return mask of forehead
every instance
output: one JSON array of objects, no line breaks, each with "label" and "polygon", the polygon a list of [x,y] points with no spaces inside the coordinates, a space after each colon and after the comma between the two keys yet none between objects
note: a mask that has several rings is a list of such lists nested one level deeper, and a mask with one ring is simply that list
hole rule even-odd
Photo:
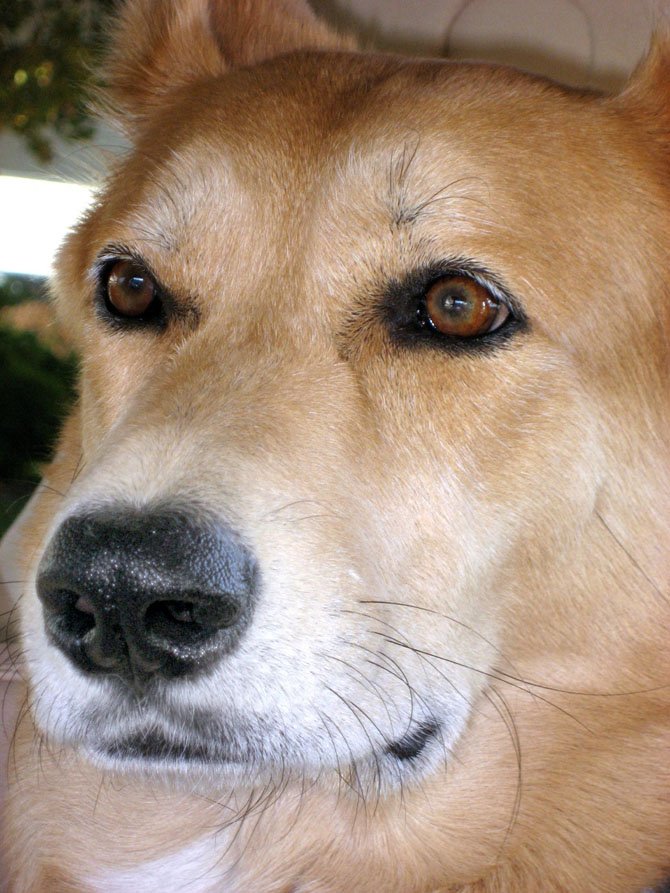
[{"label": "forehead", "polygon": [[305,53],[292,55],[202,84],[175,95],[140,145],[139,166],[144,169],[153,156],[162,173],[191,177],[189,185],[206,193],[211,184],[264,189],[267,200],[282,199],[299,183],[303,188],[330,185],[343,176],[358,177],[375,186],[392,186],[446,173],[502,175],[501,165],[511,166],[518,175],[526,176],[548,160],[575,173],[575,156],[588,156],[593,149],[587,142],[602,129],[596,97],[513,71],[484,65],[470,65],[366,55]]},{"label": "forehead", "polygon": [[555,176],[588,181],[594,167],[594,149],[600,156],[606,147],[606,121],[597,98],[513,71],[484,65],[469,65],[369,55],[307,53],[291,55],[254,68],[238,71],[175,94],[139,144],[138,152],[128,166],[143,178],[143,197],[151,196],[152,181],[161,191],[184,189],[203,198],[225,198],[228,190],[262,192],[265,201],[282,203],[299,187],[313,194],[335,186],[346,176],[353,186],[372,187],[381,199],[400,185],[408,187],[448,177],[484,177],[497,188],[533,179],[549,163]]}]

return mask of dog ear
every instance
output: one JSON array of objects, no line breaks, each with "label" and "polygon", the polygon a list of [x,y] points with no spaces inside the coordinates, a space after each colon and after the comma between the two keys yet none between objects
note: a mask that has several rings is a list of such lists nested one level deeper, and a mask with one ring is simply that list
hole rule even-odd
[{"label": "dog ear", "polygon": [[105,102],[123,128],[129,131],[133,123],[149,116],[169,91],[203,79],[219,76],[232,67],[257,63],[283,53],[301,49],[353,49],[352,41],[332,31],[316,17],[303,0],[125,0],[112,27],[112,41],[106,69]]},{"label": "dog ear", "polygon": [[670,24],[653,35],[648,53],[635,70],[625,88],[616,101],[635,114],[642,122],[647,132],[661,138],[666,145],[670,140]]}]

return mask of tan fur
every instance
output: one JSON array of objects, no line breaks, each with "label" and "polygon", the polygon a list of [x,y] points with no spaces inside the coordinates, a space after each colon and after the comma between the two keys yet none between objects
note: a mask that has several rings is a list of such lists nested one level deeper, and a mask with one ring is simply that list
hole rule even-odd
[{"label": "tan fur", "polygon": [[[8,820],[12,893],[111,889],[114,872],[146,872],[127,889],[165,890],[149,876],[163,860],[193,858],[193,889],[240,893],[548,893],[634,893],[670,874],[669,426],[668,384],[670,206],[668,145],[670,48],[662,38],[621,97],[575,92],[511,70],[352,53],[298,4],[135,1],[124,10],[110,68],[111,98],[135,142],[96,205],[61,250],[55,286],[58,314],[82,355],[81,408],[68,424],[22,553],[30,576],[57,522],[86,501],[123,498],[139,505],[168,496],[195,498],[225,515],[253,543],[268,579],[257,630],[279,626],[265,642],[259,688],[291,704],[322,679],[334,679],[381,724],[380,689],[393,711],[402,701],[400,677],[456,691],[468,719],[436,767],[418,778],[358,797],[350,772],[260,777],[257,785],[214,776],[182,782],[104,771],[48,733],[56,682],[48,672],[37,600],[29,587],[22,600],[24,642],[39,733],[27,713],[19,726]],[[445,257],[468,257],[495,272],[524,305],[530,328],[496,352],[460,355],[394,344],[374,308],[388,282]],[[163,334],[110,332],[94,315],[92,265],[109,244],[133,245],[192,312]],[[379,648],[386,675],[365,659]]]}]

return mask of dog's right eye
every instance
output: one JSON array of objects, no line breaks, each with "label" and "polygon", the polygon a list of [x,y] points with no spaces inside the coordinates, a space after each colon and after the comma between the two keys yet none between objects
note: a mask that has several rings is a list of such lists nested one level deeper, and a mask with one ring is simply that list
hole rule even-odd
[{"label": "dog's right eye", "polygon": [[501,328],[510,317],[511,312],[508,306],[491,291],[471,277],[450,275],[441,277],[427,290],[425,297],[425,315],[427,323],[437,332],[452,337],[466,339],[482,336]]},{"label": "dog's right eye", "polygon": [[138,320],[144,320],[156,317],[160,311],[160,302],[158,289],[154,280],[140,264],[132,260],[118,260],[112,264],[107,273],[105,285],[105,303],[109,311],[116,317]]},{"label": "dog's right eye", "polygon": [[105,314],[120,322],[139,324],[147,323],[164,324],[165,314],[161,292],[154,278],[139,261],[127,259],[110,260],[102,270],[100,286],[100,306],[104,304]]}]

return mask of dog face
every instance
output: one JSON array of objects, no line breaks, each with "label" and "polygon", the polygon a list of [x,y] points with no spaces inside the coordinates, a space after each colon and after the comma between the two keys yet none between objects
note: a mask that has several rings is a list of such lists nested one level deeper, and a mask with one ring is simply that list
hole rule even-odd
[{"label": "dog face", "polygon": [[[204,775],[212,786],[266,776],[308,778],[387,796],[419,782],[449,794],[445,764],[467,752],[483,713],[510,731],[491,691],[526,688],[524,704],[535,710],[540,691],[613,691],[650,682],[625,633],[607,626],[608,605],[623,602],[605,583],[633,562],[652,580],[661,580],[665,559],[648,533],[664,515],[656,486],[668,473],[659,445],[668,309],[658,272],[665,264],[668,212],[661,138],[639,139],[663,62],[656,58],[622,98],[606,99],[510,71],[350,53],[308,19],[267,47],[235,44],[233,23],[215,18],[219,45],[196,29],[199,14],[182,17],[183,33],[169,10],[150,36],[140,4],[126,11],[111,72],[113,90],[131,131],[133,147],[61,252],[55,288],[59,312],[82,356],[81,407],[62,449],[68,492],[46,529],[23,619],[38,727],[53,741],[74,747],[104,768]],[[538,754],[555,746],[554,730],[538,721],[530,750]],[[629,606],[638,629],[654,625]]]},{"label": "dog face", "polygon": [[[541,551],[549,536],[569,535],[592,511],[600,469],[593,403],[573,364],[567,364],[532,300],[542,283],[525,287],[506,257],[513,248],[516,264],[528,238],[514,201],[539,188],[527,179],[518,141],[506,150],[500,187],[487,169],[486,153],[495,131],[466,147],[467,130],[479,125],[450,69],[428,62],[409,69],[383,60],[365,68],[363,99],[334,124],[344,99],[362,88],[349,56],[302,56],[296,65],[282,61],[223,79],[199,102],[191,90],[168,116],[181,122],[175,132],[161,117],[149,130],[147,144],[162,143],[158,157],[147,161],[144,148],[122,168],[62,259],[75,278],[84,358],[83,411],[87,458],[40,573],[49,629],[76,666],[51,647],[40,649],[69,705],[50,712],[90,746],[124,757],[140,735],[162,734],[176,750],[212,751],[210,762],[269,760],[316,766],[381,754],[430,727],[448,748],[456,740],[491,668],[500,634],[502,594],[532,539]],[[89,656],[93,643],[80,644],[79,625],[95,623],[84,635],[105,637],[97,604],[81,611],[58,601],[63,589],[91,601],[83,579],[98,570],[110,588],[103,552],[130,553],[149,530],[168,526],[142,550],[135,576],[166,575],[165,552],[208,550],[197,562],[247,565],[228,601],[250,601],[230,630],[245,626],[201,679],[164,669],[143,684],[150,707],[130,708],[114,676],[126,669]],[[478,312],[492,332],[461,336],[437,331],[459,320],[430,320],[453,291],[473,319]],[[160,294],[158,308],[125,316],[112,302],[134,297],[126,274]],[[185,589],[218,585],[193,567],[186,553],[173,572],[196,575]],[[429,77],[431,94],[411,112],[401,100]],[[432,120],[451,104],[465,105],[461,127]],[[202,715],[203,739],[180,731],[194,708]],[[135,679],[147,646],[138,640],[127,671]],[[581,267],[562,285],[572,293],[582,279],[601,274]],[[165,578],[161,602],[190,600]],[[313,89],[315,79],[336,85],[334,98]],[[165,519],[178,511],[184,519],[174,530]],[[109,672],[84,678],[77,666]],[[587,189],[576,183],[569,207]],[[585,240],[580,230],[566,234],[571,242]]]}]

